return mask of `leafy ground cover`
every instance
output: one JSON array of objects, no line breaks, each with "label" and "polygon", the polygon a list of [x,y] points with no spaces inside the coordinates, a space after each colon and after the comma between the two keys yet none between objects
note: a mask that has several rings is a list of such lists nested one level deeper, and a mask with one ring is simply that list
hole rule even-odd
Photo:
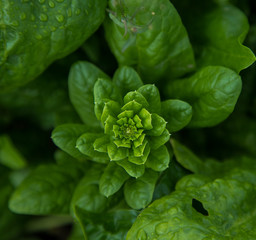
[{"label": "leafy ground cover", "polygon": [[208,0],[170,0],[100,0],[64,0],[10,1],[0,0],[0,196],[0,240],[135,240],[154,240],[221,239],[256,240],[255,222],[256,174],[255,166],[256,156],[256,70],[255,66],[256,36],[256,3],[252,0]]}]

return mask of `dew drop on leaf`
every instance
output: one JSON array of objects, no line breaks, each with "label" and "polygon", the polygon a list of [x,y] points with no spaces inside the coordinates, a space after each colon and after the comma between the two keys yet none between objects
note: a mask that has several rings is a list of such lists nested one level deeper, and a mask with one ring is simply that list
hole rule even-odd
[{"label": "dew drop on leaf", "polygon": [[156,225],[155,229],[156,233],[160,235],[168,233],[169,229],[169,224],[166,222],[162,222],[164,223],[160,223]]},{"label": "dew drop on leaf", "polygon": [[53,1],[49,1],[49,3],[48,3],[51,8],[54,8],[55,7],[55,3]]},{"label": "dew drop on leaf", "polygon": [[48,16],[45,14],[40,14],[40,17],[39,17],[41,21],[45,21],[44,22],[48,20]]},{"label": "dew drop on leaf", "polygon": [[63,22],[64,20],[64,16],[62,15],[57,15],[56,18],[58,22]]},{"label": "dew drop on leaf", "polygon": [[26,18],[26,12],[25,14],[24,12],[20,14],[20,18],[21,20],[25,20]]},{"label": "dew drop on leaf", "polygon": [[39,3],[43,4],[45,1],[46,0],[39,0]]},{"label": "dew drop on leaf", "polygon": [[137,234],[137,238],[135,239],[142,240],[147,240],[147,236],[146,232],[142,229],[140,229]]}]

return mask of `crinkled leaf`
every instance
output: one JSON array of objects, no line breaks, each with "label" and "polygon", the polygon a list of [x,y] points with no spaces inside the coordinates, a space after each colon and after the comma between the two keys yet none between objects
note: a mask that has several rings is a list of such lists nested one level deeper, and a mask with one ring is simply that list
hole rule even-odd
[{"label": "crinkled leaf", "polygon": [[93,91],[94,85],[99,78],[104,78],[109,79],[109,77],[93,64],[86,62],[77,62],[71,67],[69,75],[69,93],[71,101],[79,115],[85,124],[90,127],[99,127],[100,123],[97,119],[94,112],[94,100]]},{"label": "crinkled leaf", "polygon": [[168,130],[166,128],[160,136],[152,136],[147,138],[149,142],[149,144],[152,149],[156,149],[165,144],[170,138],[170,134]]},{"label": "crinkled leaf", "polygon": [[25,167],[26,165],[26,161],[25,159],[20,152],[16,149],[11,140],[8,136],[4,135],[1,135],[0,138],[0,163],[12,169],[20,169]]},{"label": "crinkled leaf", "polygon": [[115,143],[110,143],[108,146],[108,155],[111,161],[118,161],[123,159],[127,157],[129,152],[127,148],[121,147],[117,147]]},{"label": "crinkled leaf", "polygon": [[109,158],[107,154],[107,153],[102,152],[98,152],[98,151],[94,149],[94,142],[97,141],[95,140],[104,136],[103,134],[89,133],[85,133],[78,138],[76,144],[77,149],[83,154],[84,154],[90,158],[90,160],[101,163],[107,163],[109,162]]},{"label": "crinkled leaf", "polygon": [[114,75],[113,80],[113,82],[118,88],[121,92],[122,96],[125,96],[126,93],[132,91],[136,90],[143,85],[143,83],[140,78],[137,72],[132,68],[127,66],[123,66],[123,67],[118,68]]},{"label": "crinkled leaf", "polygon": [[210,66],[201,69],[192,76],[188,78],[171,82],[166,89],[166,94],[171,97],[178,98],[187,101],[192,106],[193,112],[192,118],[188,126],[193,127],[207,127],[216,125],[227,118],[233,111],[236,103],[241,91],[242,84],[240,76],[233,71],[224,67],[218,66]]},{"label": "crinkled leaf", "polygon": [[[256,181],[256,174],[255,167],[252,171],[249,166],[248,170],[238,169],[222,178],[213,181],[199,175],[190,175],[181,180],[182,184],[182,188],[177,187],[177,190],[168,196],[155,201],[150,207],[144,210],[128,233],[127,239],[147,239],[147,236],[161,240],[170,239],[178,240],[179,239],[194,239],[198,240],[209,239],[233,239],[237,240],[250,239],[255,239],[256,235],[254,226],[256,221],[255,213]],[[250,163],[255,165],[255,159]]]},{"label": "crinkled leaf", "polygon": [[191,121],[192,115],[192,107],[187,103],[183,101],[179,100],[167,100],[163,102],[162,103],[162,115],[167,122],[167,128],[171,133],[174,132],[178,131],[184,127]]},{"label": "crinkled leaf", "polygon": [[123,167],[130,176],[133,177],[137,178],[143,175],[145,171],[145,167],[142,163],[142,165],[138,165],[130,162],[126,159],[124,160],[119,161],[115,162],[120,166]]},{"label": "crinkled leaf", "polygon": [[82,172],[77,167],[72,164],[68,165],[42,165],[35,169],[21,184],[15,191],[10,199],[9,206],[12,211],[16,213],[27,214],[39,215],[56,214],[65,214],[69,213],[69,209],[73,191],[82,174]]},{"label": "crinkled leaf", "polygon": [[170,160],[170,156],[167,147],[164,145],[155,150],[151,150],[151,151],[146,162],[146,167],[153,169],[155,171],[159,171],[159,172],[163,171],[167,168],[168,168]]},{"label": "crinkled leaf", "polygon": [[163,132],[166,127],[166,123],[165,119],[160,116],[157,114],[154,113],[151,115],[152,119],[152,124],[153,128],[151,130],[147,131],[147,135],[152,136],[160,136]]},{"label": "crinkled leaf", "polygon": [[[190,71],[195,65],[193,51],[186,31],[177,12],[171,3],[167,0],[160,0],[146,1],[140,0],[136,1],[128,0],[124,2],[117,2],[113,0],[109,2],[110,8],[115,14],[110,15],[114,21],[108,19],[105,24],[106,37],[112,51],[116,57],[120,65],[126,65],[135,66],[142,77],[144,82],[155,82],[166,75],[174,77],[180,76]],[[122,21],[125,15],[127,21],[126,26]],[[121,9],[125,7],[126,10],[123,17]]]},{"label": "crinkled leaf", "polygon": [[148,85],[144,85],[138,89],[138,93],[139,91],[146,99],[149,104],[149,106],[148,108],[151,113],[160,113],[161,111],[161,101],[159,92],[156,86],[155,85],[147,84]]},{"label": "crinkled leaf", "polygon": [[153,194],[155,187],[156,182],[158,178],[158,173],[152,170],[148,169],[149,170],[146,170],[143,176],[139,178],[135,179],[131,179],[127,181],[124,187],[124,193],[125,199],[128,205],[134,209],[140,209],[144,208],[151,202],[153,195]]},{"label": "crinkled leaf", "polygon": [[[75,50],[99,27],[103,20],[105,15],[106,0],[71,0],[64,1],[55,1],[38,3],[29,1],[25,2],[15,2],[15,7],[8,1],[1,1],[1,11],[0,44],[0,86],[1,90],[10,89],[24,84],[34,79],[48,67],[54,60],[62,58]],[[81,28],[81,23],[85,23],[85,27]]]},{"label": "crinkled leaf", "polygon": [[130,177],[122,167],[111,161],[105,169],[100,179],[99,186],[100,191],[104,196],[108,197],[112,195],[118,191],[126,180]]},{"label": "crinkled leaf", "polygon": [[62,124],[64,125],[57,126],[53,131],[51,136],[54,143],[61,149],[69,154],[73,157],[80,160],[86,160],[87,158],[86,156],[79,151],[76,147],[76,143],[78,138],[83,134],[88,131],[88,127],[82,124]]}]

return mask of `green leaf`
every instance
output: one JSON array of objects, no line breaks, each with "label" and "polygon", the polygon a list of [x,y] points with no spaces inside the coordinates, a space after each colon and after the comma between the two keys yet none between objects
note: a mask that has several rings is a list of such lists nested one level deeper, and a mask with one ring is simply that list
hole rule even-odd
[{"label": "green leaf", "polygon": [[101,163],[107,163],[109,162],[109,158],[107,154],[107,153],[102,152],[98,152],[95,148],[94,150],[94,143],[97,139],[103,137],[104,135],[102,134],[90,133],[86,133],[82,135],[77,139],[76,146],[80,152],[84,154],[90,158],[90,160]]},{"label": "green leaf", "polygon": [[[113,0],[109,4],[110,9],[116,16],[112,15],[115,22],[109,19],[105,23],[106,38],[112,51],[117,59],[120,65],[125,65],[134,66],[142,77],[143,81],[148,83],[157,81],[165,76],[177,77],[191,71],[195,65],[193,51],[186,31],[177,12],[171,3],[167,0],[163,0],[143,1],[144,0],[133,1],[117,2]],[[125,11],[121,10],[125,7]],[[115,24],[119,22],[121,24]]]},{"label": "green leaf", "polygon": [[97,80],[94,86],[94,96],[95,110],[96,118],[97,116],[98,120],[101,120],[102,113],[106,102],[110,101],[108,100],[113,100],[118,102],[121,103],[121,96],[119,91],[114,84],[110,80],[101,78]]},{"label": "green leaf", "polygon": [[[249,30],[249,24],[246,15],[240,10],[228,2],[221,1],[217,2],[212,1],[208,1],[203,4],[200,0],[196,0],[192,2],[188,0],[182,1],[174,1],[174,4],[177,8],[187,29],[197,56],[198,56],[197,63],[199,67],[219,65],[224,66],[238,72],[250,66],[255,61],[255,57],[252,51],[242,44]],[[189,12],[185,10],[189,8]]]},{"label": "green leaf", "polygon": [[163,132],[166,127],[166,123],[165,119],[164,119],[157,114],[154,113],[151,115],[152,119],[152,124],[153,128],[151,130],[147,131],[147,135],[152,136],[160,136]]},{"label": "green leaf", "polygon": [[192,118],[188,126],[191,127],[208,127],[216,125],[226,119],[233,111],[238,98],[240,94],[242,85],[241,78],[233,71],[224,67],[218,66],[210,66],[202,69],[189,78],[176,80],[170,83],[166,89],[166,94],[171,97],[181,99],[187,101],[192,106],[193,112]]},{"label": "green leaf", "polygon": [[128,174],[132,177],[139,178],[137,177],[141,177],[144,174],[145,170],[145,166],[143,165],[139,165],[129,162],[126,158],[125,160],[121,160],[116,162],[119,166],[123,167]]},{"label": "green leaf", "polygon": [[161,104],[160,95],[158,90],[156,86],[155,88],[155,85],[147,84],[148,85],[144,85],[138,89],[138,93],[139,91],[146,99],[149,104],[149,106],[148,108],[151,113],[161,113]]},{"label": "green leaf", "polygon": [[27,164],[25,159],[17,149],[16,149],[11,140],[8,136],[4,135],[1,135],[0,138],[0,163],[10,168],[15,170],[20,169],[25,167],[26,165]]},{"label": "green leaf", "polygon": [[42,165],[35,169],[21,184],[14,192],[10,200],[9,205],[10,208],[13,212],[23,214],[41,215],[56,214],[68,214],[73,191],[82,174],[80,170],[72,164],[68,165]]},{"label": "green leaf", "polygon": [[[44,71],[52,62],[69,54],[78,48],[100,25],[103,21],[105,14],[105,9],[107,4],[107,0],[67,0],[60,2],[39,3],[29,2],[17,2],[14,8],[9,2],[1,1],[1,10],[0,47],[0,90],[7,90],[12,89],[15,87],[20,86],[34,79]],[[85,27],[81,28],[81,24],[85,24]]]},{"label": "green leaf", "polygon": [[73,195],[71,206],[73,213],[76,213],[75,207],[76,208],[78,207],[86,211],[94,213],[99,213],[105,210],[107,206],[108,200],[108,199],[99,192],[99,180],[102,173],[102,169],[98,166],[94,166],[94,168],[90,168],[87,173],[81,180],[77,186]]},{"label": "green leaf", "polygon": [[78,138],[83,134],[88,131],[88,127],[84,125],[80,124],[65,124],[58,126],[53,130],[52,135],[51,137],[54,143],[61,149],[69,154],[73,157],[77,159],[82,161],[87,159],[87,157],[79,151],[76,147],[76,143]]},{"label": "green leaf", "polygon": [[107,102],[106,102],[102,112],[101,121],[104,126],[106,119],[107,121],[108,116],[110,115],[114,117],[115,117],[120,113],[121,109],[120,105],[118,105],[120,104],[114,101],[109,101]]},{"label": "green leaf", "polygon": [[198,173],[203,172],[202,167],[203,169],[203,164],[202,160],[198,158],[195,154],[186,147],[180,143],[176,140],[172,138],[171,140],[171,144],[173,148],[174,154],[176,158],[177,161],[185,168],[195,173]]},{"label": "green leaf", "polygon": [[170,156],[167,147],[164,145],[155,150],[151,150],[151,151],[146,162],[146,167],[149,168],[153,169],[155,171],[159,171],[159,172],[163,171],[167,168],[168,168],[171,157]]},{"label": "green leaf", "polygon": [[170,100],[172,99],[162,102],[162,114],[164,118],[167,122],[167,128],[172,134],[172,132],[176,132],[180,130],[186,126],[191,120],[192,116],[192,107],[187,103],[183,101],[179,100]]},{"label": "green leaf", "polygon": [[104,137],[98,138],[97,138],[93,144],[94,149],[98,151],[99,152],[103,152],[107,153],[107,147],[110,141],[110,137],[107,135],[102,136]]},{"label": "green leaf", "polygon": [[123,67],[118,68],[114,75],[113,80],[113,82],[118,88],[121,92],[122,96],[125,96],[126,93],[132,91],[136,90],[143,85],[143,83],[140,78],[136,71],[132,68],[127,66],[123,66]]},{"label": "green leaf", "polygon": [[152,118],[150,113],[144,108],[142,108],[140,112],[139,111],[138,115],[140,118],[142,122],[143,128],[146,130],[151,130],[153,128],[152,123]]},{"label": "green leaf", "polygon": [[71,67],[69,75],[69,93],[71,101],[79,115],[85,124],[90,127],[95,127],[100,128],[100,123],[97,119],[94,112],[94,100],[93,91],[94,85],[99,78],[104,78],[109,79],[109,77],[94,65],[90,63],[86,62],[77,62]]},{"label": "green leaf", "polygon": [[149,142],[151,149],[156,149],[163,145],[168,141],[169,141],[170,137],[170,134],[166,128],[160,136],[152,136],[147,138]]},{"label": "green leaf", "polygon": [[[142,239],[147,236],[161,240],[170,239],[176,240],[181,239],[194,239],[198,240],[209,239],[234,239],[238,240],[247,239],[255,239],[256,235],[254,227],[256,222],[255,213],[255,203],[256,191],[255,193],[256,174],[255,167],[253,170],[249,168],[245,169],[237,169],[224,177],[212,181],[199,175],[190,175],[182,179],[182,188],[177,187],[177,190],[168,196],[155,201],[152,205],[141,213],[128,233],[127,240],[138,239]],[[252,159],[251,164],[255,163],[255,159]]]},{"label": "green leaf", "polygon": [[103,174],[100,179],[99,185],[100,193],[107,197],[111,196],[112,195],[118,191],[126,180],[130,177],[122,167],[111,161],[105,169]]},{"label": "green leaf", "polygon": [[125,199],[128,205],[134,209],[139,209],[137,210],[144,208],[151,202],[156,182],[158,178],[158,174],[152,170],[148,169],[144,174],[142,177],[135,179],[131,179],[127,181],[124,187],[124,193]]},{"label": "green leaf", "polygon": [[107,148],[108,150],[108,154],[111,161],[118,161],[123,159],[127,157],[129,152],[130,151],[126,148],[122,147],[117,147],[115,143],[110,143]]},{"label": "green leaf", "polygon": [[128,158],[128,161],[135,164],[140,165],[144,164],[147,160],[148,156],[150,152],[150,148],[148,143],[147,141],[143,141],[145,142],[140,146],[136,148],[133,149],[133,151],[134,155],[130,155]]},{"label": "green leaf", "polygon": [[129,102],[135,100],[136,102],[141,104],[143,106],[141,107],[148,108],[149,106],[149,105],[147,101],[142,94],[136,91],[133,91],[129,92],[125,95],[124,100],[124,104],[128,103]]}]

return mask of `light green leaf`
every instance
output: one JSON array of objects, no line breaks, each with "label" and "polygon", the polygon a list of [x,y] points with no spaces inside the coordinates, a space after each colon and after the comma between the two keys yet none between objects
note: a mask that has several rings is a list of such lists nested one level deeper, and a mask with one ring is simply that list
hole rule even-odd
[{"label": "light green leaf", "polygon": [[143,85],[143,83],[140,78],[136,71],[132,68],[127,66],[123,66],[123,67],[118,68],[114,75],[113,80],[113,82],[118,88],[121,92],[122,96],[125,96],[126,93],[132,91],[136,90]]},{"label": "light green leaf", "polygon": [[146,130],[151,130],[153,128],[152,123],[152,118],[150,113],[144,108],[142,108],[140,112],[139,111],[138,115],[140,118],[142,122],[143,128]]},{"label": "light green leaf", "polygon": [[161,113],[161,101],[159,92],[157,88],[155,85],[147,84],[148,85],[144,85],[138,89],[138,93],[139,91],[146,99],[149,104],[149,106],[148,108],[151,113]]},{"label": "light green leaf", "polygon": [[169,141],[170,137],[170,134],[166,128],[160,136],[152,136],[147,138],[149,142],[149,144],[151,148],[152,149],[156,149],[163,145],[168,141]]},{"label": "light green leaf", "polygon": [[[193,51],[186,31],[177,12],[169,0],[160,0],[146,1],[140,0],[136,1],[128,0],[124,2],[118,2],[111,0],[109,6],[111,11],[115,13],[115,22],[109,19],[105,23],[106,38],[112,51],[117,59],[120,65],[124,65],[135,66],[142,78],[144,82],[155,82],[167,75],[168,76],[177,77],[191,71],[195,65]],[[121,11],[123,7],[127,11]],[[115,23],[120,22],[120,24]]]},{"label": "light green leaf", "polygon": [[142,164],[143,165],[139,165],[129,162],[126,158],[125,160],[121,160],[116,162],[119,166],[123,167],[128,174],[132,177],[133,177],[137,178],[142,176],[144,174],[145,170],[145,166]]},{"label": "light green leaf", "polygon": [[107,135],[103,135],[105,136],[96,139],[93,144],[94,149],[98,151],[99,152],[103,152],[107,153],[107,147],[110,141],[110,137]]},{"label": "light green leaf", "polygon": [[148,108],[149,106],[149,105],[147,101],[142,94],[137,91],[133,91],[129,92],[125,95],[124,100],[124,104],[125,104],[131,101],[135,100],[136,102],[141,104],[143,106],[141,107]]},{"label": "light green leaf", "polygon": [[108,197],[112,195],[118,191],[126,180],[130,177],[122,167],[111,161],[105,169],[103,174],[100,179],[99,186],[100,191],[104,196]]},{"label": "light green leaf", "polygon": [[25,214],[39,215],[58,214],[68,214],[73,191],[82,174],[80,170],[72,164],[68,165],[42,165],[35,169],[21,184],[15,191],[10,199],[9,206],[12,211],[16,213]]},{"label": "light green leaf", "polygon": [[132,178],[125,183],[124,189],[124,193],[125,199],[128,205],[134,209],[140,209],[144,208],[151,202],[153,195],[153,194],[155,187],[156,182],[158,178],[158,174],[155,171],[148,169],[141,178],[133,179]]},{"label": "light green leaf", "polygon": [[[29,2],[15,2],[15,7],[8,1],[1,1],[1,11],[0,44],[0,90],[7,90],[15,87],[20,86],[34,79],[44,71],[52,62],[69,54],[78,48],[100,25],[103,21],[105,14],[105,9],[107,4],[106,0],[67,0],[56,2],[52,1],[48,3]],[[81,28],[81,23],[85,23],[85,27]]]},{"label": "light green leaf", "polygon": [[240,76],[233,71],[224,67],[218,66],[210,66],[202,69],[197,72],[191,77],[171,82],[166,89],[166,94],[171,97],[181,99],[187,101],[192,106],[193,112],[192,118],[188,126],[191,127],[208,127],[216,125],[227,118],[233,111],[236,103],[241,91],[242,84]]},{"label": "light green leaf", "polygon": [[100,123],[97,119],[94,112],[94,100],[93,91],[94,85],[99,78],[104,78],[109,79],[109,77],[93,64],[86,62],[77,62],[71,67],[69,75],[69,93],[71,101],[79,115],[85,124],[90,127],[95,127],[100,128]]},{"label": "light green leaf", "polygon": [[134,156],[132,155],[131,154],[128,158],[128,161],[135,164],[140,165],[144,164],[147,160],[148,156],[150,152],[150,148],[148,142],[146,141],[144,141],[143,145],[142,145],[138,147],[133,149]]},{"label": "light green leaf", "polygon": [[[256,219],[255,215],[256,179],[256,172],[254,167],[253,171],[250,167],[246,169],[234,169],[233,172],[213,181],[206,177],[199,175],[189,175],[182,179],[182,188],[177,187],[177,190],[168,196],[155,201],[150,207],[144,210],[128,233],[127,240],[138,239],[143,239],[143,237],[148,236],[152,239],[164,240],[171,239],[175,240],[184,239],[191,239],[200,240],[211,239],[226,240],[230,239],[239,240],[248,239],[252,240],[256,238],[255,227]],[[254,158],[249,166],[255,163]]]},{"label": "light green leaf", "polygon": [[118,161],[123,159],[127,157],[129,152],[130,151],[126,148],[122,147],[117,147],[116,144],[112,143],[110,143],[107,148],[108,150],[108,155],[111,161]]},{"label": "light green leaf", "polygon": [[166,123],[165,119],[159,116],[158,114],[154,113],[151,115],[152,119],[152,124],[153,128],[145,133],[147,133],[147,135],[152,136],[160,136],[163,132],[166,127]]},{"label": "light green leaf", "polygon": [[79,151],[76,147],[76,143],[78,138],[83,134],[88,131],[88,127],[82,124],[65,124],[58,126],[53,130],[52,135],[51,137],[53,141],[58,147],[72,156],[77,159],[82,161],[87,159],[87,157]]},{"label": "light green leaf", "polygon": [[151,151],[146,162],[146,167],[149,168],[153,169],[155,171],[159,171],[159,172],[163,171],[167,168],[168,168],[171,157],[170,156],[167,147],[164,145],[155,150],[151,150]]},{"label": "light green leaf", "polygon": [[140,111],[142,107],[143,106],[139,103],[138,103],[134,100],[130,102],[129,102],[122,107],[121,110],[123,111],[127,110],[131,110],[135,112],[136,113]]},{"label": "light green leaf", "polygon": [[183,128],[184,127],[191,121],[192,115],[192,107],[187,103],[183,101],[179,100],[172,100],[170,99],[163,102],[162,103],[162,115],[167,122],[167,128],[172,134],[172,132],[176,132]]},{"label": "light green leaf", "polygon": [[118,105],[120,104],[114,101],[109,101],[107,102],[106,102],[102,112],[101,121],[104,126],[106,119],[107,121],[108,116],[110,115],[114,117],[115,117],[120,113],[121,109],[120,105]]},{"label": "light green leaf", "polygon": [[104,135],[102,134],[90,133],[86,133],[82,135],[77,139],[76,146],[79,151],[84,154],[90,158],[90,160],[101,163],[107,163],[109,162],[109,158],[107,154],[107,153],[102,152],[98,152],[98,151],[94,149],[94,143],[97,139],[103,137]]},{"label": "light green leaf", "polygon": [[4,135],[1,135],[0,138],[0,163],[14,170],[20,169],[25,167],[26,165],[27,164],[25,159],[20,152],[16,149],[11,140],[8,136]]}]

